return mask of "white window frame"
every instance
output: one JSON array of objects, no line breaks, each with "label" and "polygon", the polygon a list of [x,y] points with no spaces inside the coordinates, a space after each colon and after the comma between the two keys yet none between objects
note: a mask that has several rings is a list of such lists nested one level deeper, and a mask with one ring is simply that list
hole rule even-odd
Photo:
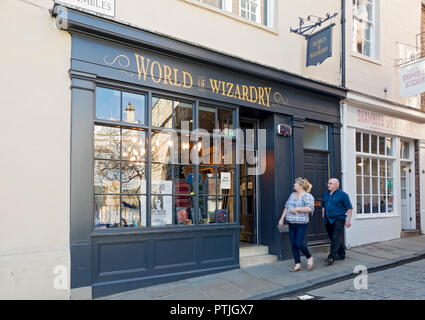
[{"label": "white window frame", "polygon": [[[398,150],[395,149],[396,145],[394,137],[386,135],[358,130],[356,130],[355,144],[357,147],[357,133],[361,134],[360,151],[355,150],[355,168],[356,185],[355,189],[356,213],[356,217],[366,218],[373,217],[384,217],[397,215],[397,207],[395,190],[397,176],[395,170],[396,161]],[[357,188],[357,178],[361,176],[361,181],[364,181],[365,176],[364,171],[364,166],[365,160],[370,162],[369,168],[370,172],[367,176],[369,179],[369,193],[365,195],[364,185],[362,182],[361,192],[359,195]],[[385,198],[388,193],[388,180],[392,179],[392,195],[393,199],[392,204],[392,211],[388,211],[388,199],[385,200],[385,211],[381,212],[380,200],[383,195]],[[369,152],[364,152],[363,147],[363,140],[365,134],[369,135]],[[385,150],[383,156],[379,152],[379,138],[384,138]],[[372,153],[372,135],[377,139],[377,153]],[[372,212],[373,208],[373,201],[370,201],[373,197],[377,197],[378,205],[378,212]],[[370,212],[364,214],[365,201],[365,197],[370,197],[369,199]],[[391,139],[391,144],[392,155],[388,155],[387,152],[386,143],[387,139]],[[380,175],[380,161],[385,161],[385,176]],[[377,160],[377,176],[373,175],[372,160]],[[361,158],[361,173],[357,174],[357,158]],[[377,179],[377,194],[373,194],[373,178]],[[385,179],[385,190],[380,190],[380,179]],[[361,197],[361,211],[357,211],[358,197]],[[391,167],[391,176],[387,176],[389,164]]]},{"label": "white window frame", "polygon": [[[359,0],[352,0],[356,2],[353,4],[353,51],[357,54],[365,56],[373,59],[377,59],[378,47],[377,49],[378,44],[377,27],[378,22],[377,21],[378,13],[377,15],[378,5],[378,0],[363,0],[364,4],[362,7],[362,11],[365,12],[368,10],[366,5],[368,2],[372,4],[372,20],[366,19],[365,14],[361,15],[356,15],[355,9]],[[364,42],[369,40],[365,40],[363,33],[362,36],[362,52],[357,51],[357,45],[356,38],[357,40],[356,23],[357,21],[363,24],[363,23],[370,24],[370,54],[366,54],[364,51]]]},{"label": "white window frame", "polygon": [[[241,17],[253,22],[260,23],[261,25],[261,11],[260,0],[239,0],[239,14]],[[248,5],[248,8],[246,9],[242,9],[242,1],[247,1]],[[256,7],[256,12],[253,12],[251,9],[251,3],[255,3]],[[247,13],[247,17],[243,17],[242,14],[242,10],[246,11]],[[254,13],[256,18],[256,20],[255,21],[251,19],[251,17]]]}]

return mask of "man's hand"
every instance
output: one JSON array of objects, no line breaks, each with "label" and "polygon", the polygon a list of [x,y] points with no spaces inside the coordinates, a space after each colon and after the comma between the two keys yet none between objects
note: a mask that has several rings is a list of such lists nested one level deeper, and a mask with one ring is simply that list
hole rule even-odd
[{"label": "man's hand", "polygon": [[350,228],[351,224],[351,220],[352,219],[348,218],[346,220],[345,226],[348,228]]},{"label": "man's hand", "polygon": [[293,209],[292,210],[291,208],[290,213],[295,214],[297,214],[297,210]]}]

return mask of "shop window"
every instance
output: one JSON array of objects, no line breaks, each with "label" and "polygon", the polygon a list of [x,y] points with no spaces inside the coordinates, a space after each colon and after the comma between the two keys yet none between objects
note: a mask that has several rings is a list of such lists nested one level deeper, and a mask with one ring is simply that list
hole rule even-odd
[{"label": "shop window", "polygon": [[[394,160],[392,157],[392,138],[374,135],[358,132],[356,134],[356,149],[357,153],[356,160],[356,186],[357,214],[369,214],[373,213],[386,214],[393,212],[394,202],[394,196],[393,189],[394,181],[393,170]],[[382,142],[382,148],[380,147]],[[362,152],[357,151],[362,150]]]},{"label": "shop window", "polygon": [[308,122],[304,122],[304,149],[324,150],[328,150],[328,128],[326,125]]},{"label": "shop window", "polygon": [[[97,87],[93,142],[94,150],[93,168],[94,172],[94,229],[134,227],[151,227],[219,223],[230,223],[234,221],[234,209],[235,151],[236,139],[233,135],[234,123],[234,110],[219,107],[201,106],[198,111],[198,121],[194,118],[196,104],[166,97],[152,97],[152,119],[150,125],[146,120],[147,95]],[[193,130],[203,127],[206,131],[195,134]]]},{"label": "shop window", "polygon": [[409,145],[410,145],[408,141],[401,141],[400,144],[400,158],[405,159],[410,159],[410,149]]}]

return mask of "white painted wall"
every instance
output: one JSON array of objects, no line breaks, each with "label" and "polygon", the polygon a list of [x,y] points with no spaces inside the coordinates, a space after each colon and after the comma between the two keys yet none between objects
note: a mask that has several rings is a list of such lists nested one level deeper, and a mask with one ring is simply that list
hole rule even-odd
[{"label": "white painted wall", "polygon": [[115,19],[130,24],[216,50],[248,60],[312,78],[333,84],[340,84],[340,79],[339,75],[341,55],[341,33],[340,14],[332,21],[336,23],[333,36],[333,56],[318,67],[305,68],[306,60],[306,41],[304,37],[290,32],[290,27],[295,29],[299,27],[299,17],[306,18],[309,14],[323,17],[328,13],[340,12],[341,4],[340,0],[323,0],[319,1],[303,0],[292,1],[288,0],[275,0],[277,9],[274,29],[260,27],[219,10],[210,9],[206,6],[196,5],[196,1],[174,0],[142,0],[138,1],[128,0],[116,1],[116,14]]},{"label": "white painted wall", "polygon": [[[347,1],[347,35],[346,39],[347,57],[347,88],[376,97],[404,104],[408,102],[406,99],[401,99],[399,93],[399,70],[394,64],[396,59],[401,58],[399,54],[399,43],[416,46],[416,35],[421,32],[421,0],[380,0],[380,9],[379,13],[380,17],[379,33],[379,56],[375,59],[369,59],[353,52],[353,36],[352,1]],[[384,88],[388,89],[386,94]]]},{"label": "white painted wall", "polygon": [[49,0],[26,1],[14,0],[1,0],[0,5],[0,38],[2,42],[0,57],[2,68],[0,75],[0,104],[1,108],[0,127],[0,199],[1,206],[0,213],[0,299],[69,299],[69,275],[65,274],[67,290],[56,290],[53,285],[56,276],[54,268],[58,265],[62,265],[69,270],[70,159],[70,80],[68,73],[70,66],[71,38],[69,34],[56,29],[48,11],[52,4]]}]

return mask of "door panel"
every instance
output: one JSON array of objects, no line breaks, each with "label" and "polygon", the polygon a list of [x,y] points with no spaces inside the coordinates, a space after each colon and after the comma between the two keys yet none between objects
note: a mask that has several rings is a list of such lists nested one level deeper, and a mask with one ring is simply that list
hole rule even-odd
[{"label": "door panel", "polygon": [[320,241],[327,242],[328,238],[322,217],[321,208],[321,204],[324,194],[327,189],[327,182],[329,178],[329,157],[328,153],[305,151],[304,156],[304,172],[305,176],[313,186],[311,192],[315,200],[315,206],[314,215],[311,217],[306,236],[307,242]]}]

